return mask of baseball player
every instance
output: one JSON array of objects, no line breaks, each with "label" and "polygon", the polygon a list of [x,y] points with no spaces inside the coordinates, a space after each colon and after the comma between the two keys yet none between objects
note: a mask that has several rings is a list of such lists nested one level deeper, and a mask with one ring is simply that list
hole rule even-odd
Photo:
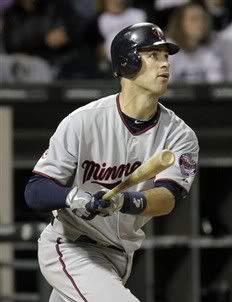
[{"label": "baseball player", "polygon": [[[39,241],[38,256],[41,271],[53,289],[49,302],[134,302],[139,301],[124,285],[131,272],[133,253],[140,248],[145,236],[141,229],[152,217],[169,214],[174,208],[175,204],[185,197],[190,188],[195,175],[198,156],[198,142],[195,134],[191,128],[173,112],[159,102],[159,98],[167,89],[169,74],[169,55],[174,55],[179,49],[177,45],[167,42],[161,29],[153,23],[138,23],[124,29],[117,34],[112,42],[111,49],[112,67],[114,75],[120,80],[121,88],[120,92],[92,102],[74,111],[61,122],[50,140],[48,148],[34,167],[33,174],[25,189],[25,200],[31,208],[53,211],[54,218],[42,233]],[[174,165],[159,173],[155,178],[138,184],[125,191],[118,194],[109,201],[105,201],[102,197],[105,192],[118,184],[155,153],[161,152],[164,148],[174,152],[176,159]]]}]

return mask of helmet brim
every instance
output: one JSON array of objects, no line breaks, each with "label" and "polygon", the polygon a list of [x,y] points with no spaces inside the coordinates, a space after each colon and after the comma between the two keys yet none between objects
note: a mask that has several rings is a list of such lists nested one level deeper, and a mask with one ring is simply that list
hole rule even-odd
[{"label": "helmet brim", "polygon": [[172,55],[176,54],[180,50],[179,46],[176,45],[176,44],[169,42],[163,41],[159,41],[154,43],[151,45],[142,47],[138,50],[146,50],[158,48],[162,46],[166,46],[169,54]]}]

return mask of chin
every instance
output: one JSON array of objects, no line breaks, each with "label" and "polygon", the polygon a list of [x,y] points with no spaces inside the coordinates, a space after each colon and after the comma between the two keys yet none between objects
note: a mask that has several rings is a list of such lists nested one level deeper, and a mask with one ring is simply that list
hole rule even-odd
[{"label": "chin", "polygon": [[152,92],[157,96],[161,96],[165,94],[167,90],[167,86],[162,86],[164,87],[156,87],[154,88],[153,86]]}]

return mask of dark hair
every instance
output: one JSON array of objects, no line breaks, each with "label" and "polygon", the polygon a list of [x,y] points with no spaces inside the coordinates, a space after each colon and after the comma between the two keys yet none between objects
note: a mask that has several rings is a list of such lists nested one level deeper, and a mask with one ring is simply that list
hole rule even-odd
[{"label": "dark hair", "polygon": [[167,37],[173,40],[174,40],[174,42],[178,44],[181,49],[187,49],[188,47],[186,39],[186,37],[183,26],[183,20],[187,9],[194,7],[198,7],[202,9],[204,11],[205,15],[206,29],[205,34],[201,41],[200,40],[201,44],[207,43],[209,41],[210,37],[211,26],[210,17],[209,15],[202,5],[192,2],[194,3],[189,3],[181,6],[175,9],[175,10],[171,16],[168,23],[166,33]]}]

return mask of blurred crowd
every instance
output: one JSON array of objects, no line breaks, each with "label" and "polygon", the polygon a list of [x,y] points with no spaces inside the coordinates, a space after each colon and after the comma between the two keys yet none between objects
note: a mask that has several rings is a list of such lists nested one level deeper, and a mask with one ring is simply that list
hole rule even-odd
[{"label": "blurred crowd", "polygon": [[110,63],[110,45],[114,35],[124,27],[134,23],[147,21],[158,24],[165,32],[168,39],[174,41],[182,48],[177,55],[170,57],[171,67],[171,73],[170,82],[175,83],[199,83],[232,82],[232,0],[109,0],[0,0],[0,83],[9,83],[24,82],[31,83],[49,83],[53,81],[83,78],[112,78]]}]

